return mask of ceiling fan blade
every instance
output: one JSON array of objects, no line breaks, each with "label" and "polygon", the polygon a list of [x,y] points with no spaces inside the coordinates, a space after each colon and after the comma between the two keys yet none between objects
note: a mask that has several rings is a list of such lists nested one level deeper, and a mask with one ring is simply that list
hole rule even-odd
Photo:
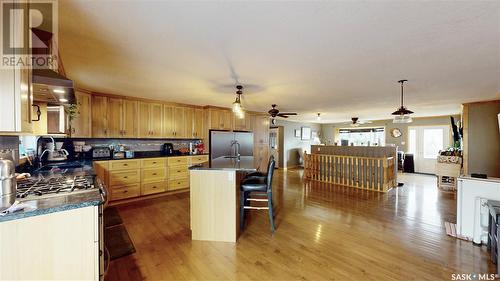
[{"label": "ceiling fan blade", "polygon": [[279,114],[276,116],[284,118],[288,118],[288,116],[280,114]]},{"label": "ceiling fan blade", "polygon": [[278,114],[283,115],[297,115],[297,113],[281,113],[281,112]]}]

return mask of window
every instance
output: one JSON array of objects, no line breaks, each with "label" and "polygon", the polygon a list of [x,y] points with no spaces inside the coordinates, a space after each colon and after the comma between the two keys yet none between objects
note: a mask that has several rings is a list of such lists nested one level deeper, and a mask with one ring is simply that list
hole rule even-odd
[{"label": "window", "polygon": [[424,129],[423,136],[423,153],[424,158],[431,159],[436,159],[440,150],[444,148],[443,141],[443,130],[441,129]]},{"label": "window", "polygon": [[385,131],[383,127],[379,128],[357,128],[339,129],[339,136],[342,145],[368,146],[385,146]]}]

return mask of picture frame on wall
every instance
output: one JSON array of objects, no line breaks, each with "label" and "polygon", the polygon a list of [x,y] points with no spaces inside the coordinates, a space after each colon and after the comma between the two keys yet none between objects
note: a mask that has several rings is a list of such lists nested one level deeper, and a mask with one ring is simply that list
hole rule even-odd
[{"label": "picture frame on wall", "polygon": [[309,127],[301,127],[301,140],[310,140],[311,138],[311,128]]},{"label": "picture frame on wall", "polygon": [[301,136],[301,130],[299,129],[295,129],[294,131],[294,135],[296,138],[300,138]]}]

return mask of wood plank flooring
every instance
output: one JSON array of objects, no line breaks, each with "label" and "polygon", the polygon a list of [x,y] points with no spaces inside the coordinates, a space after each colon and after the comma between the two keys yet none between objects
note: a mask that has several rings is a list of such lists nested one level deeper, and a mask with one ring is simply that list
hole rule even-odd
[{"label": "wood plank flooring", "polygon": [[399,180],[406,185],[384,194],[314,182],[303,182],[301,169],[284,172],[280,170],[274,176],[274,197],[276,209],[276,234],[271,234],[266,211],[251,211],[246,229],[236,243],[191,241],[189,225],[189,197],[187,193],[149,200],[119,207],[120,213],[136,247],[137,253],[112,262],[105,280],[371,280],[451,280],[451,273],[493,273],[495,268],[489,260],[486,248],[474,246],[469,242],[459,240],[446,235],[444,221],[455,222],[456,207],[454,195],[437,191],[435,176],[405,174],[399,176]]}]

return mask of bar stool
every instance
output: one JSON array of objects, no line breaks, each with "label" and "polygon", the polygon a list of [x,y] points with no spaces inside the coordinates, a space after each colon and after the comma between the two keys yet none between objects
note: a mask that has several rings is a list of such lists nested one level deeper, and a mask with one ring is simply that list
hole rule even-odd
[{"label": "bar stool", "polygon": [[271,161],[274,161],[274,157],[275,156],[271,155],[268,162],[267,170],[265,173],[261,172],[254,172],[246,175],[244,179],[243,178],[243,182],[250,180],[259,180],[264,181],[266,177],[270,170],[270,167]]},{"label": "bar stool", "polygon": [[[243,230],[245,225],[245,210],[248,209],[264,210],[267,209],[269,213],[269,218],[272,232],[276,231],[275,230],[273,210],[272,189],[272,180],[274,172],[275,164],[274,158],[271,158],[268,165],[268,172],[263,181],[261,177],[256,177],[247,179],[243,181],[240,187],[241,194],[240,195],[240,229]],[[260,202],[267,202],[267,206],[251,206],[250,203],[251,201]]]}]

